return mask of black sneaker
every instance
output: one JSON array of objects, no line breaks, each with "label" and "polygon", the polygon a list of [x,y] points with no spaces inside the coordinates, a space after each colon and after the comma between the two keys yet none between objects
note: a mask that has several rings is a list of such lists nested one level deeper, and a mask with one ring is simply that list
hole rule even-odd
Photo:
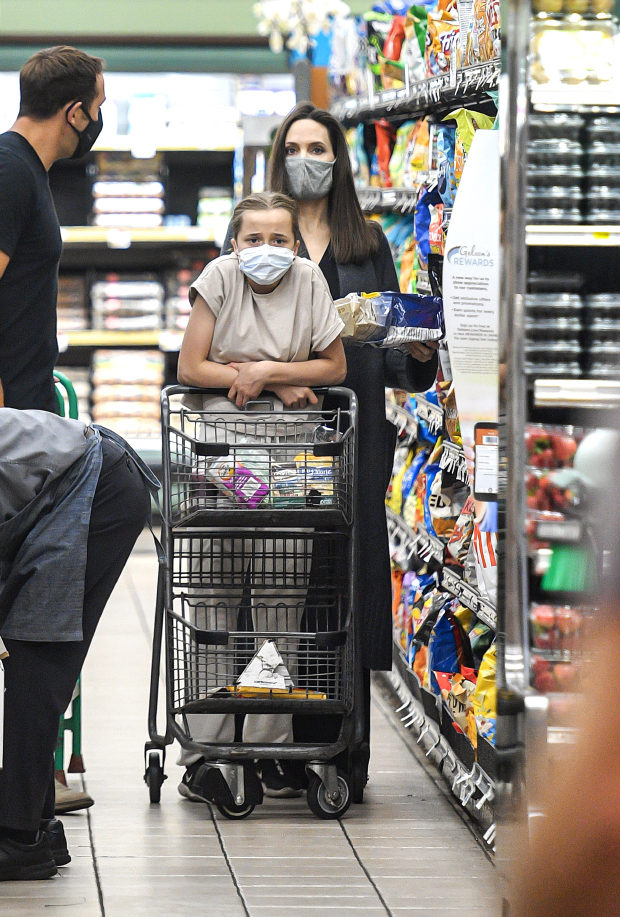
[{"label": "black sneaker", "polygon": [[69,853],[63,825],[60,820],[55,818],[41,822],[41,830],[46,833],[48,837],[53,858],[57,867],[68,865],[71,861],[71,857]]},{"label": "black sneaker", "polygon": [[276,760],[266,759],[258,761],[257,768],[262,784],[264,795],[271,798],[294,798],[302,796],[304,791],[302,781],[292,768],[288,768],[286,762],[282,763]]},{"label": "black sneaker", "polygon": [[32,844],[24,844],[16,841],[5,839],[0,840],[0,881],[38,880],[51,878],[56,875],[58,870],[51,851],[48,835],[44,831],[40,831],[36,842]]},{"label": "black sneaker", "polygon": [[207,799],[201,794],[201,786],[195,783],[195,777],[198,771],[204,763],[204,758],[200,758],[187,768],[181,782],[178,786],[178,791],[181,796],[193,802],[206,803]]}]

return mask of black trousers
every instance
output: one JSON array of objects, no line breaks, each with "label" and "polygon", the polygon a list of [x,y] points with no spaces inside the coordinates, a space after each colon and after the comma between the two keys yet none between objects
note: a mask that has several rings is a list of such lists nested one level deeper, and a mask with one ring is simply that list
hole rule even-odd
[{"label": "black trousers", "polygon": [[134,545],[148,518],[150,499],[142,477],[132,462],[116,444],[104,439],[102,470],[94,497],[88,538],[83,619],[84,640],[58,643],[5,640],[9,656],[4,662],[5,672],[4,768],[0,772],[0,827],[29,831],[38,830],[41,819],[54,817],[54,756],[60,717],[67,708],[101,615]]}]

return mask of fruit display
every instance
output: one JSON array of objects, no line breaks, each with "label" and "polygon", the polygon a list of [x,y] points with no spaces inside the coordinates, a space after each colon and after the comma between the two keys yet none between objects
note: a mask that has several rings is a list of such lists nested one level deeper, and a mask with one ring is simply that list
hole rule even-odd
[{"label": "fruit display", "polygon": [[580,439],[574,432],[573,427],[552,427],[541,425],[529,425],[526,429],[526,447],[528,464],[534,468],[551,470],[571,465]]},{"label": "fruit display", "polygon": [[572,692],[579,689],[580,668],[575,662],[554,662],[535,654],[532,658],[532,683],[536,690],[546,694],[561,692]]}]

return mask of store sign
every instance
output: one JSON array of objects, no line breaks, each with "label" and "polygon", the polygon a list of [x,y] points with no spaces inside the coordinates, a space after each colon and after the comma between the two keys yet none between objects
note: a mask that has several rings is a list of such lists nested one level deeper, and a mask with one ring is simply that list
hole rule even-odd
[{"label": "store sign", "polygon": [[479,591],[494,606],[496,601],[497,492],[499,443],[498,432],[498,394],[499,236],[500,223],[498,131],[478,130],[474,136],[457,194],[446,240],[443,280],[445,324],[456,400],[475,507],[474,547]]}]

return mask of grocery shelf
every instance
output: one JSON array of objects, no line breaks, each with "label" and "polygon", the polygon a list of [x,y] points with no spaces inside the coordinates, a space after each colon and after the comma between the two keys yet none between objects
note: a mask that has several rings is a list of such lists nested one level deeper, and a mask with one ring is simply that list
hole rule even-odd
[{"label": "grocery shelf", "polygon": [[416,411],[418,418],[426,422],[432,435],[436,435],[440,434],[443,428],[444,412],[443,408],[429,401],[421,395],[416,394]]},{"label": "grocery shelf", "polygon": [[445,545],[441,540],[427,532],[425,528],[419,522],[415,531],[408,525],[403,518],[387,507],[388,530],[390,542],[397,544],[405,549],[410,558],[415,552],[425,563],[432,560],[441,566],[445,559]]},{"label": "grocery shelf", "polygon": [[469,475],[464,452],[461,446],[459,446],[449,441],[444,440],[442,453],[440,459],[440,468],[455,476],[461,483],[469,484]]},{"label": "grocery shelf", "polygon": [[331,107],[331,112],[337,119],[347,123],[355,123],[370,115],[374,117],[422,114],[428,111],[475,99],[485,91],[497,89],[501,67],[499,59],[458,70],[451,74],[445,74],[416,82],[397,90],[384,90],[365,97],[346,98],[336,101]]},{"label": "grocery shelf", "polygon": [[620,246],[620,225],[590,225],[586,224],[568,225],[561,225],[531,224],[526,227],[526,245],[531,246]]},{"label": "grocery shelf", "polygon": [[125,249],[136,243],[158,245],[185,243],[214,243],[214,237],[212,232],[199,226],[173,226],[148,229],[137,229],[111,228],[91,226],[61,227],[61,235],[64,246],[99,245],[107,246],[108,248]]},{"label": "grocery shelf", "polygon": [[149,347],[158,348],[161,332],[157,331],[117,331],[95,330],[85,330],[83,331],[63,333],[58,335],[59,352],[65,352],[70,347],[103,347],[107,348],[122,347]]},{"label": "grocery shelf", "polygon": [[436,177],[436,173],[426,172],[417,172],[415,178],[417,184],[415,188],[395,188],[389,189],[385,188],[361,187],[357,189],[358,198],[363,211],[373,213],[386,211],[404,214],[414,213],[421,185],[427,185]]},{"label": "grocery shelf", "polygon": [[603,85],[596,86],[585,84],[571,85],[567,84],[555,87],[532,85],[530,92],[530,98],[533,109],[550,112],[558,110],[584,111],[593,111],[603,113],[620,109],[620,89],[618,85],[607,87]]},{"label": "grocery shelf", "polygon": [[406,433],[407,437],[412,440],[416,439],[418,434],[418,425],[416,417],[403,408],[391,401],[386,396],[386,418],[390,421],[397,427],[399,434]]},{"label": "grocery shelf", "polygon": [[441,587],[458,598],[462,605],[470,609],[482,622],[495,631],[497,627],[497,612],[494,606],[480,595],[476,589],[468,584],[452,568],[446,567],[442,570]]},{"label": "grocery shelf", "polygon": [[451,735],[449,724],[447,729],[426,713],[421,697],[422,690],[416,677],[409,667],[401,649],[394,644],[392,670],[383,676],[400,701],[400,706],[396,712],[400,717],[402,725],[416,734],[416,740],[428,760],[439,768],[442,777],[458,802],[473,818],[482,831],[481,839],[487,849],[493,849],[495,834],[493,804],[496,789],[493,777],[496,767],[496,755],[494,747],[479,736],[478,761],[464,763],[459,757],[455,748],[466,741],[472,754],[474,749],[464,736],[460,736],[453,730],[456,740],[452,744],[447,737]]},{"label": "grocery shelf", "polygon": [[534,384],[533,398],[535,407],[563,407],[592,409],[617,408],[620,404],[620,381],[581,379],[535,379]]}]

